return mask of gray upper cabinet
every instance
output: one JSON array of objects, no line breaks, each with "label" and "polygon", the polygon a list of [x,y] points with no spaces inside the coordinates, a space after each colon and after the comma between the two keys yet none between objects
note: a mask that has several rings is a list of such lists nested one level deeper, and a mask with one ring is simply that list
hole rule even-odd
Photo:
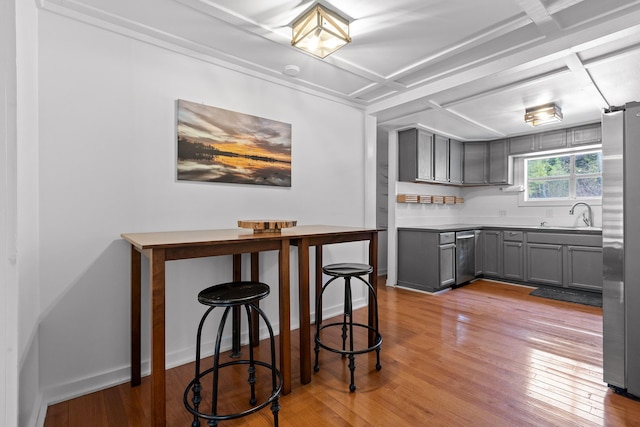
[{"label": "gray upper cabinet", "polygon": [[436,134],[434,137],[434,181],[442,183],[449,183],[449,139]]},{"label": "gray upper cabinet", "polygon": [[537,139],[536,150],[542,151],[565,148],[567,147],[567,129],[562,129],[560,130],[550,131],[541,133],[537,135]]},{"label": "gray upper cabinet", "polygon": [[449,139],[449,182],[452,184],[461,185],[463,182],[463,162],[464,158],[463,147],[463,143],[453,139]]},{"label": "gray upper cabinet", "polygon": [[487,142],[470,142],[464,144],[464,166],[463,183],[467,185],[490,184],[510,184],[513,179],[513,175],[511,171],[511,164],[508,153],[508,142],[506,139]]},{"label": "gray upper cabinet", "polygon": [[507,140],[497,140],[488,142],[489,176],[489,183],[494,184],[511,184],[513,180],[513,176],[511,172],[510,161],[508,154],[509,149]]},{"label": "gray upper cabinet", "polygon": [[573,128],[555,130],[533,134],[524,135],[515,137],[509,139],[509,155],[519,155],[532,153],[540,151],[546,151],[584,145],[601,144],[601,127],[600,123],[594,123]]},{"label": "gray upper cabinet", "polygon": [[509,139],[509,155],[515,155],[526,154],[539,151],[543,151],[559,149],[567,147],[567,135],[568,131],[565,128],[560,130],[557,130],[514,137]]},{"label": "gray upper cabinet", "polygon": [[461,185],[463,181],[463,164],[464,160],[463,143],[459,141],[449,139],[440,135],[434,135],[419,129],[409,129],[398,132],[399,181],[422,182]]},{"label": "gray upper cabinet", "polygon": [[577,146],[591,144],[599,144],[602,142],[601,123],[596,123],[573,128],[568,130],[569,134],[570,146]]},{"label": "gray upper cabinet", "polygon": [[465,185],[472,184],[488,184],[488,161],[487,142],[474,143],[474,142],[464,143],[464,161],[463,182]]},{"label": "gray upper cabinet", "polygon": [[514,155],[530,153],[535,151],[535,135],[521,135],[523,136],[514,137],[509,139],[509,154]]},{"label": "gray upper cabinet", "polygon": [[420,129],[409,129],[398,132],[399,168],[399,181],[424,182],[457,185],[513,185],[512,156],[519,156],[534,153],[573,147],[601,144],[601,123],[594,123],[573,128],[553,130],[498,140],[478,142],[463,142],[430,133]]},{"label": "gray upper cabinet", "polygon": [[433,139],[432,135],[421,130],[415,129],[409,129],[398,132],[399,180],[411,182],[420,181],[432,181],[434,177],[433,158]]}]

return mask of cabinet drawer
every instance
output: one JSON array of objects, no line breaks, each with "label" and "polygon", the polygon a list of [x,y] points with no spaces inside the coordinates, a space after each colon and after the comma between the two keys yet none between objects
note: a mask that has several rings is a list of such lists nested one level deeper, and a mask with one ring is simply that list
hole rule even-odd
[{"label": "cabinet drawer", "polygon": [[455,241],[455,232],[447,232],[445,233],[440,233],[439,240],[439,244],[441,245],[445,244],[454,243]]},{"label": "cabinet drawer", "polygon": [[508,241],[513,241],[522,242],[523,240],[523,232],[521,231],[513,231],[505,230],[503,234],[503,240]]},{"label": "cabinet drawer", "polygon": [[549,233],[543,233],[529,232],[527,235],[527,239],[529,243],[539,243],[548,244],[567,245],[602,247],[602,235],[586,234],[571,234]]}]

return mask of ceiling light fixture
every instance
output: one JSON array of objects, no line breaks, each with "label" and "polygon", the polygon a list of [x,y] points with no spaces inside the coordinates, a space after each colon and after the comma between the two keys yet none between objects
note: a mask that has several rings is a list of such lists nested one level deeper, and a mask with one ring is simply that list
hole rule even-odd
[{"label": "ceiling light fixture", "polygon": [[524,118],[526,123],[532,126],[535,126],[553,123],[562,121],[563,117],[561,109],[554,103],[551,103],[526,109]]},{"label": "ceiling light fixture", "polygon": [[292,26],[292,46],[299,48],[321,58],[324,58],[338,49],[351,41],[349,33],[349,22],[337,13],[328,9],[324,6],[316,3],[312,8],[295,20]]}]

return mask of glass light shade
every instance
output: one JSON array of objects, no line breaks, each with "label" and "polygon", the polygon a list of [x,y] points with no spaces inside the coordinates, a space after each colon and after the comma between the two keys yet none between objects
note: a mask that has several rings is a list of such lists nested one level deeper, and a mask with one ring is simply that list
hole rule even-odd
[{"label": "glass light shade", "polygon": [[292,26],[292,45],[321,58],[325,57],[351,41],[349,34],[349,25],[348,21],[332,11],[317,3],[313,8],[296,20]]},{"label": "glass light shade", "polygon": [[525,122],[532,126],[535,126],[559,122],[563,119],[562,110],[554,103],[544,105],[526,109],[525,114]]}]

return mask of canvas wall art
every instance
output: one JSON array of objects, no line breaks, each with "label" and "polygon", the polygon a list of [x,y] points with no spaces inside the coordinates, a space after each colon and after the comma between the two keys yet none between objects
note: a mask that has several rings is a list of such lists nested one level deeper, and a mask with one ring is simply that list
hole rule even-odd
[{"label": "canvas wall art", "polygon": [[177,180],[184,181],[216,182],[291,187],[291,124],[286,123],[178,99],[177,112]]}]

